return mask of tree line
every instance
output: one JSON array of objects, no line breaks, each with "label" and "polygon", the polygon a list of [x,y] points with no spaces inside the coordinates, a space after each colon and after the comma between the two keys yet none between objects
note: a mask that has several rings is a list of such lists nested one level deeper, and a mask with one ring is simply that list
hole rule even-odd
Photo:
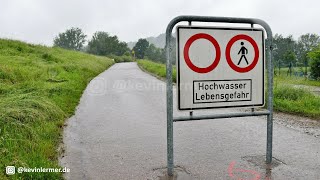
[{"label": "tree line", "polygon": [[[86,40],[87,37],[80,28],[71,28],[60,34],[54,39],[54,46],[62,47],[62,48],[86,52],[92,54],[103,56],[112,56],[110,57],[118,56],[127,57],[125,61],[129,61],[136,58],[139,59],[149,59],[156,62],[165,63],[166,58],[165,53],[166,55],[165,49],[161,48],[157,48],[154,44],[150,44],[146,39],[140,39],[131,50],[127,45],[127,43],[119,40],[117,36],[111,36],[109,33],[101,31],[95,32],[89,41]],[[290,69],[294,67],[300,67],[300,72],[307,76],[308,74],[308,67],[310,67],[310,75],[315,78],[320,78],[320,35],[308,33],[300,36],[296,41],[292,35],[285,37],[280,34],[275,34],[273,38],[274,49],[273,53],[274,67],[279,69],[278,73],[281,73],[280,68],[286,67]],[[172,57],[175,57],[175,48],[173,48]],[[175,47],[175,40],[172,40],[173,44],[170,46]],[[87,42],[87,47],[83,45]],[[275,69],[275,73],[277,76],[277,72]]]},{"label": "tree line", "polygon": [[[151,44],[145,39],[139,39],[135,46],[132,49],[128,48],[127,43],[119,40],[117,36],[111,36],[109,33],[101,31],[95,32],[89,41],[86,40],[87,37],[80,28],[73,28],[68,29],[64,32],[59,34],[55,37],[54,42],[54,46],[55,46],[71,50],[82,51],[92,54],[103,56],[112,56],[110,57],[119,56],[130,56],[134,58],[141,59],[145,58],[160,62],[164,62],[165,58],[165,54],[164,49],[155,47],[155,45]],[[88,42],[86,47],[85,44],[86,42]]]},{"label": "tree line", "polygon": [[[306,75],[307,75],[308,71],[307,66],[308,68],[311,64],[310,63],[313,58],[310,56],[310,52],[315,51],[319,48],[320,41],[320,37],[316,34],[312,34],[309,33],[302,35],[297,39],[299,40],[294,40],[294,39],[292,35],[285,37],[279,34],[275,34],[273,38],[274,50],[273,52],[274,64],[275,67],[279,68],[279,72],[280,72],[280,68],[285,67],[291,68],[292,67],[300,67],[302,72]],[[301,68],[305,67],[304,70]]]},{"label": "tree line", "polygon": [[115,55],[119,56],[123,55],[130,50],[125,42],[121,42],[118,38],[117,36],[112,36],[110,35],[106,32],[98,31],[93,34],[92,38],[88,41],[88,46],[83,45],[87,42],[86,37],[87,37],[80,28],[71,28],[62,33],[59,33],[57,37],[54,40],[54,46],[56,46],[67,49],[79,51],[84,51],[93,54],[102,56]]}]

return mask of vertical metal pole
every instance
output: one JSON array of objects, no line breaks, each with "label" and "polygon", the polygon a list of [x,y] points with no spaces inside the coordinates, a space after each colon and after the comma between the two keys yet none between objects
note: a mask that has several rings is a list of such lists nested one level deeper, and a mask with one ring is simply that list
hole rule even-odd
[{"label": "vertical metal pole", "polygon": [[[251,108],[251,112],[254,112],[255,109],[253,108]],[[252,28],[254,28],[254,24],[252,22],[251,27]]]},{"label": "vertical metal pole", "polygon": [[169,176],[173,176],[174,161],[173,156],[173,106],[172,79],[172,64],[170,56],[171,52],[171,32],[170,34],[166,33],[166,56],[167,60],[166,67],[166,75],[167,83],[166,87],[167,103],[167,168],[168,174]]},{"label": "vertical metal pole", "polygon": [[268,68],[268,109],[270,112],[269,116],[268,114],[267,117],[267,145],[266,160],[267,164],[270,164],[272,161],[272,148],[273,124],[273,71],[272,54],[273,46],[272,37],[271,35],[271,39],[269,35],[268,42],[269,57]]}]

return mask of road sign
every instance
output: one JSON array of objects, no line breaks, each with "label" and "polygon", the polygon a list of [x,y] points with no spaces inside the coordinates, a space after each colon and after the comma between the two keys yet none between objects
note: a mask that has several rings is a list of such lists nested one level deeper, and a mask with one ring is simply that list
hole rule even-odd
[{"label": "road sign", "polygon": [[178,57],[177,59],[178,109],[183,110],[217,108],[240,107],[256,107],[264,105],[264,35],[263,29],[249,28],[231,28],[209,27],[181,26],[177,26],[177,53]]}]

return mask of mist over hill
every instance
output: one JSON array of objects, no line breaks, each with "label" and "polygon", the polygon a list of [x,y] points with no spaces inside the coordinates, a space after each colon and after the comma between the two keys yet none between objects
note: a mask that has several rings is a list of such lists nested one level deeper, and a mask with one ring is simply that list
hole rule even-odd
[{"label": "mist over hill", "polygon": [[[164,48],[165,46],[165,33],[163,33],[161,34],[156,37],[149,37],[145,39],[150,43],[154,44],[156,47],[160,48]],[[127,42],[128,47],[131,49],[134,47],[137,41],[133,42]],[[176,33],[174,33],[173,36],[176,37]]]}]

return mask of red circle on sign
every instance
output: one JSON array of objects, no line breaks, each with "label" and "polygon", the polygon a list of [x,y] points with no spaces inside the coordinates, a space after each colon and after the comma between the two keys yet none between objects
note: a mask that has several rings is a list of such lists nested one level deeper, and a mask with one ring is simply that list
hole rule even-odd
[{"label": "red circle on sign", "polygon": [[[190,69],[196,72],[201,73],[207,73],[213,70],[219,63],[221,55],[221,52],[220,47],[218,43],[213,37],[208,34],[203,33],[199,33],[190,37],[187,41],[184,47],[184,58],[186,63]],[[199,39],[205,39],[211,42],[214,46],[216,50],[216,56],[212,64],[207,67],[203,68],[201,68],[193,64],[189,56],[189,50],[192,43],[196,40],[198,40]]]},{"label": "red circle on sign", "polygon": [[[226,47],[226,59],[230,67],[234,70],[240,73],[243,73],[248,72],[254,68],[258,62],[259,56],[259,50],[257,45],[255,41],[249,36],[242,34],[241,34],[233,37],[228,43]],[[230,52],[232,45],[237,41],[241,39],[243,39],[249,42],[253,46],[254,52],[255,53],[254,58],[252,62],[249,66],[242,68],[243,67],[239,67],[233,63],[233,62],[230,55]]]}]

